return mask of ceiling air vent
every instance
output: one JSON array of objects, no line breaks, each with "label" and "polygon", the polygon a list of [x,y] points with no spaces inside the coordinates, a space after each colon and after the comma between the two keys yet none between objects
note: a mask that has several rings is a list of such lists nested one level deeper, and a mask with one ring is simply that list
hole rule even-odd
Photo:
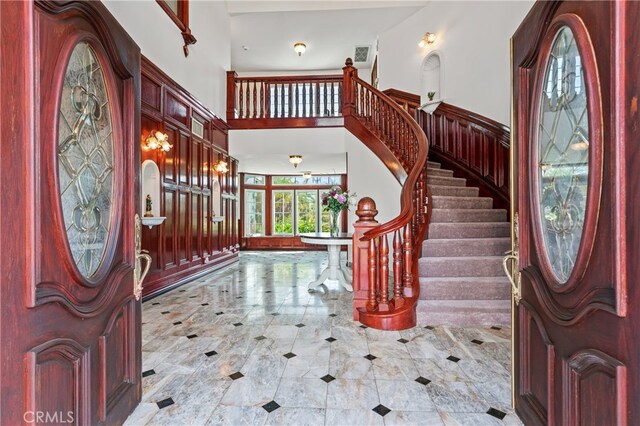
[{"label": "ceiling air vent", "polygon": [[370,46],[355,46],[354,62],[367,62],[368,60],[369,53],[370,49]]}]

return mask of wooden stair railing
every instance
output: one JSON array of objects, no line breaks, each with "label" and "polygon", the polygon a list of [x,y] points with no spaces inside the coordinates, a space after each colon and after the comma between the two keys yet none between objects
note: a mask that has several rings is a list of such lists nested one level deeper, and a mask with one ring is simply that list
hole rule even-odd
[{"label": "wooden stair railing", "polygon": [[239,77],[235,71],[227,71],[227,122],[232,129],[301,127],[326,127],[343,126],[342,110],[343,75],[283,76],[259,77]]},{"label": "wooden stair railing", "polygon": [[[427,230],[431,208],[426,184],[428,144],[426,136],[414,118],[390,98],[359,78],[357,71],[349,57],[344,68],[343,114],[345,127],[357,137],[379,157],[403,186],[400,199],[401,210],[398,216],[387,223],[379,224],[375,221],[375,203],[369,198],[361,199],[356,214],[360,217],[353,236],[354,319],[370,327],[386,330],[402,330],[416,325],[416,308],[419,294],[418,265],[419,248]],[[392,263],[390,268],[390,251]]]}]

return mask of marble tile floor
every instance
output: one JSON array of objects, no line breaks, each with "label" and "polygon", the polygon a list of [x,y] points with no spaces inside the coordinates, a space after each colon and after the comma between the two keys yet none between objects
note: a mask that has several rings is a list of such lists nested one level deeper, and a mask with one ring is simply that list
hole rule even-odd
[{"label": "marble tile floor", "polygon": [[352,320],[352,294],[331,281],[324,292],[309,293],[306,284],[316,278],[328,262],[326,252],[242,252],[239,262],[207,275],[143,304],[143,353],[142,401],[125,425],[481,425],[522,425],[510,407],[510,329],[497,327],[487,328],[433,327],[425,323],[406,331],[388,332],[367,328]]}]

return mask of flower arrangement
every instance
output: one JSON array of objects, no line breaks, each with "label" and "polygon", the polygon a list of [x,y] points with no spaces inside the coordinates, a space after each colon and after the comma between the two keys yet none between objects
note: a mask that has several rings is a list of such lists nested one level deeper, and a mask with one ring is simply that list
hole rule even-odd
[{"label": "flower arrangement", "polygon": [[356,195],[355,193],[351,194],[347,191],[343,191],[341,187],[336,185],[334,186],[327,192],[322,193],[321,197],[323,209],[327,211],[339,212],[343,210],[348,210],[351,205],[354,204]]},{"label": "flower arrangement", "polygon": [[333,186],[328,192],[322,193],[321,198],[323,209],[330,212],[330,232],[331,236],[339,236],[339,220],[338,220],[340,212],[344,210],[348,210],[351,205],[356,203],[355,202],[356,193],[351,194],[347,191],[343,191],[340,186]]}]

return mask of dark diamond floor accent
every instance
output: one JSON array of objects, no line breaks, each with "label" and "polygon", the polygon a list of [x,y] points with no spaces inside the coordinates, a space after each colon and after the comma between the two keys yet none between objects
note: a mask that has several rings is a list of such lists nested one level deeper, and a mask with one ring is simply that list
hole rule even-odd
[{"label": "dark diamond floor accent", "polygon": [[240,322],[232,324],[236,327],[241,326],[244,324]]},{"label": "dark diamond floor accent", "polygon": [[506,416],[506,413],[500,410],[491,407],[486,413],[501,420]]},{"label": "dark diamond floor accent", "polygon": [[333,313],[328,316],[332,317],[336,317],[338,315],[334,313]]},{"label": "dark diamond floor accent", "polygon": [[365,329],[369,328],[368,327],[364,325],[360,325],[360,328]]},{"label": "dark diamond floor accent", "polygon": [[326,383],[330,383],[332,381],[336,378],[328,374],[322,377],[321,376],[321,380],[325,381]]},{"label": "dark diamond floor accent", "polygon": [[235,380],[236,380],[241,378],[245,376],[240,372],[236,372],[228,376],[232,379]]},{"label": "dark diamond floor accent", "polygon": [[244,297],[242,296],[237,296],[236,299],[241,299]]},{"label": "dark diamond floor accent", "polygon": [[219,354],[215,351],[213,350],[208,352],[207,352],[204,354],[208,357],[210,357]]},{"label": "dark diamond floor accent", "polygon": [[161,303],[157,302],[153,302],[155,303],[152,303],[152,305],[158,305]]},{"label": "dark diamond floor accent", "polygon": [[156,374],[156,372],[152,369],[142,372],[142,376],[143,378],[149,376]]},{"label": "dark diamond floor accent", "polygon": [[224,314],[224,312],[217,312],[216,315],[220,315]]},{"label": "dark diamond floor accent", "polygon": [[371,410],[383,417],[391,411],[390,409],[381,404],[380,404],[374,408]]},{"label": "dark diamond floor accent", "polygon": [[409,341],[403,338],[399,339],[397,341],[403,344],[405,344],[409,342]]},{"label": "dark diamond floor accent", "polygon": [[177,321],[172,323],[174,325],[179,325],[183,323],[181,321]]},{"label": "dark diamond floor accent", "polygon": [[298,324],[294,325],[299,328],[305,327],[305,324],[300,323]]},{"label": "dark diamond floor accent", "polygon": [[192,339],[198,337],[197,334],[193,334],[185,336],[189,339]]},{"label": "dark diamond floor accent", "polygon": [[259,341],[264,340],[267,338],[264,336],[258,336],[254,338]]},{"label": "dark diamond floor accent", "polygon": [[480,345],[484,343],[483,341],[477,339],[474,339],[470,341],[475,344]]},{"label": "dark diamond floor accent", "polygon": [[421,384],[426,386],[427,385],[432,382],[431,381],[431,380],[425,378],[421,376],[414,380],[417,382]]},{"label": "dark diamond floor accent", "polygon": [[270,402],[263,405],[262,408],[264,409],[269,413],[273,412],[274,411],[279,408],[280,408],[280,406],[277,402],[273,401],[270,401]]},{"label": "dark diamond floor accent", "polygon": [[207,306],[210,304],[206,303],[202,303],[201,306]]},{"label": "dark diamond floor accent", "polygon": [[448,357],[447,356],[447,360],[449,360],[456,363],[460,361],[460,358],[456,357],[452,355]]},{"label": "dark diamond floor accent", "polygon": [[290,359],[296,356],[297,355],[291,352],[288,353],[283,355],[285,358]]},{"label": "dark diamond floor accent", "polygon": [[162,315],[170,313],[170,311],[162,311],[161,314],[164,314]]},{"label": "dark diamond floor accent", "polygon": [[188,297],[190,298],[195,298],[199,296],[195,295],[193,296]]},{"label": "dark diamond floor accent", "polygon": [[332,337],[329,337],[325,339],[327,341],[331,343],[332,342],[336,341],[338,339],[336,339]]},{"label": "dark diamond floor accent", "polygon": [[493,326],[489,328],[492,328],[490,329],[497,330],[501,330],[502,328],[497,326]]},{"label": "dark diamond floor accent", "polygon": [[371,354],[369,354],[363,357],[371,361],[375,360],[377,357]]},{"label": "dark diamond floor accent", "polygon": [[273,291],[267,290],[269,291],[265,291],[265,293],[270,293]]},{"label": "dark diamond floor accent", "polygon": [[180,292],[184,292],[187,290],[182,289],[180,290],[178,291]]},{"label": "dark diamond floor accent", "polygon": [[430,330],[434,330],[435,328],[435,327],[428,325],[423,328]]},{"label": "dark diamond floor accent", "polygon": [[159,409],[162,409],[166,407],[174,404],[174,402],[172,398],[166,398],[166,399],[159,401],[156,403]]},{"label": "dark diamond floor accent", "polygon": [[279,316],[280,314],[276,312],[271,314],[271,315],[275,316]]}]

